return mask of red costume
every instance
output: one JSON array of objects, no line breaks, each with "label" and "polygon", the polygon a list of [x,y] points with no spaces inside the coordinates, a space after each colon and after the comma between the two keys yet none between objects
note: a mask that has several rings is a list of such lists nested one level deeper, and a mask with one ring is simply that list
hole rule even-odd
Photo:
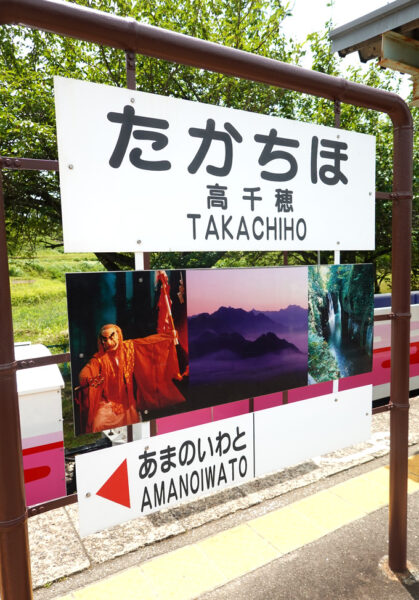
[{"label": "red costume", "polygon": [[178,363],[173,333],[160,333],[141,338],[124,341],[121,329],[115,325],[105,325],[101,330],[113,331],[118,338],[116,351],[105,348],[101,333],[98,340],[98,351],[81,371],[79,376],[80,386],[77,400],[87,413],[85,433],[96,432],[140,422],[138,411],[154,410],[186,401],[172,380],[181,379]]}]

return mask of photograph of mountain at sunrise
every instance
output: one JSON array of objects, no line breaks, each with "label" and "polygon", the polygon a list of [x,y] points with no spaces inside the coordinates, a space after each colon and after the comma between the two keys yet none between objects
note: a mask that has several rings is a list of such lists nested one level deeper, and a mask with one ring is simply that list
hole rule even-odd
[{"label": "photograph of mountain at sunrise", "polygon": [[280,268],[187,270],[188,296],[187,310],[189,357],[189,377],[188,402],[198,408],[262,395],[307,385],[308,369],[308,270],[304,267],[286,267]]}]

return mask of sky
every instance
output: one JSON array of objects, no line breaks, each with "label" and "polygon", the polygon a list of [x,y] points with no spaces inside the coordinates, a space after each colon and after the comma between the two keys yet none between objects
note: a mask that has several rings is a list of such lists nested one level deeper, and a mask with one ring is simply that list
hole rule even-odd
[{"label": "sky", "polygon": [[[303,42],[308,34],[317,31],[324,31],[325,24],[331,17],[333,22],[332,29],[346,24],[379,8],[391,3],[383,0],[334,0],[331,6],[327,6],[331,2],[328,0],[289,0],[292,16],[285,19],[282,29],[285,34],[298,42]],[[352,65],[361,66],[358,53],[356,52],[350,54],[343,59],[342,66]],[[408,75],[402,75],[403,82],[400,93],[405,99],[411,90],[410,79]],[[306,57],[306,62],[301,65],[310,68],[310,58]]]},{"label": "sky", "polygon": [[286,27],[290,27],[293,32],[294,38],[298,41],[303,41],[307,35],[313,31],[324,29],[325,22],[332,18],[333,22],[333,28],[346,24],[358,18],[390,3],[382,0],[334,0],[331,7],[327,5],[332,3],[327,0],[289,0],[291,10],[293,14],[292,17],[287,18]]},{"label": "sky", "polygon": [[307,276],[307,268],[301,267],[285,267],[283,268],[266,268],[248,269],[244,268],[228,269],[194,269],[188,270],[186,283],[187,293],[187,311],[189,316],[204,312],[213,313],[221,306],[237,308],[241,308],[248,311],[253,309],[260,310],[279,310],[293,304],[307,308]]}]

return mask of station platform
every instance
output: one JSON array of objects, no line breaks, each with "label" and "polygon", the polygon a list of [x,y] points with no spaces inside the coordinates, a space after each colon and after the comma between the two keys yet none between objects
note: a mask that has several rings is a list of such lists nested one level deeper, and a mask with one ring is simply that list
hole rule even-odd
[{"label": "station platform", "polygon": [[[411,400],[410,429],[408,549],[408,572],[395,575],[388,567],[388,429],[389,413],[383,413],[373,418],[373,436],[369,442],[308,461],[302,464],[180,507],[162,512],[80,539],[77,533],[77,506],[71,506],[30,519],[30,531],[35,600],[151,599],[168,600],[207,599],[305,599],[338,600],[419,598],[419,398]],[[41,548],[35,542],[41,539],[42,529],[44,542]]]}]

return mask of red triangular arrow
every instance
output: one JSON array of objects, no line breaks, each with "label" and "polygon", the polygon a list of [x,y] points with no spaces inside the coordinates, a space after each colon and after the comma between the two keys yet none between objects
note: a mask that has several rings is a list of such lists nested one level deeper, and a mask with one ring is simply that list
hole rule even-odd
[{"label": "red triangular arrow", "polygon": [[127,459],[125,459],[95,494],[109,500],[127,507],[131,509],[130,500],[129,485],[127,465]]}]

